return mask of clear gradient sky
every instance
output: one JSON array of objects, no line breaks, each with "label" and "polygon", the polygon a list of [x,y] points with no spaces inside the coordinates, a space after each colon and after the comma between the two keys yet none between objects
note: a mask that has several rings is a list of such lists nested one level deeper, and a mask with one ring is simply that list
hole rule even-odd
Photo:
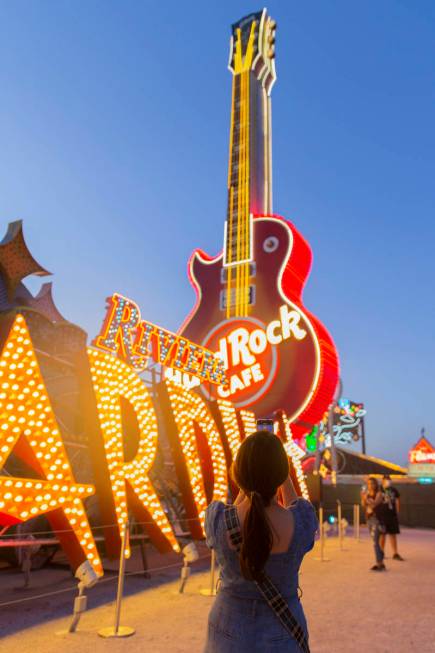
[{"label": "clear gradient sky", "polygon": [[[215,255],[221,246],[226,203],[226,183],[231,79],[227,67],[230,23],[261,6],[244,0],[195,2],[20,0],[1,3],[0,40],[0,231],[5,231],[9,221],[23,218],[27,243],[39,262],[53,272],[55,300],[65,317],[95,335],[104,316],[105,297],[118,290],[139,302],[144,317],[175,330],[193,305],[194,295],[187,278],[186,263],[192,249],[198,246]],[[304,302],[330,329],[340,353],[345,396],[366,403],[368,452],[403,464],[423,425],[435,444],[435,254],[435,113],[435,3],[430,0],[306,1],[274,0],[267,7],[277,22],[277,83],[273,91],[273,139],[274,211],[291,219],[313,247],[314,262]],[[42,281],[33,278],[28,285],[35,292]]]}]

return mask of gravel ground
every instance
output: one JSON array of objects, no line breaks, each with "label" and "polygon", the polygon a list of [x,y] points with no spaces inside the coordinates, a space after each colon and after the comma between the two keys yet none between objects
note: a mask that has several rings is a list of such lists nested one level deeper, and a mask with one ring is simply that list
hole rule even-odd
[{"label": "gravel ground", "polygon": [[[345,550],[341,551],[337,539],[328,539],[325,552],[330,562],[320,562],[315,558],[319,555],[318,546],[305,558],[300,581],[304,593],[303,602],[309,623],[312,653],[409,653],[435,653],[435,620],[432,615],[435,592],[435,531],[405,530],[400,539],[401,553],[407,560],[400,563],[387,558],[388,573],[378,574],[369,571],[373,557],[372,548],[364,532],[360,544],[350,538],[345,539]],[[0,608],[0,651],[11,653],[73,653],[139,652],[156,653],[200,653],[204,641],[207,615],[213,599],[200,594],[200,589],[208,586],[208,575],[200,567],[190,578],[184,595],[177,594],[177,569],[164,570],[147,581],[138,575],[126,578],[126,594],[123,604],[121,623],[136,628],[136,634],[128,639],[107,640],[97,637],[98,629],[113,624],[115,581],[109,581],[89,591],[89,609],[83,616],[77,633],[69,635],[62,634],[70,622],[73,593],[66,593]],[[33,574],[33,591],[38,591],[38,583],[47,585],[47,574],[53,573],[52,589],[62,589],[71,584],[71,578],[54,571],[47,570]],[[20,594],[11,590],[13,583],[18,584],[19,576],[10,575],[0,575],[2,587],[0,603],[10,600],[20,600]]]}]

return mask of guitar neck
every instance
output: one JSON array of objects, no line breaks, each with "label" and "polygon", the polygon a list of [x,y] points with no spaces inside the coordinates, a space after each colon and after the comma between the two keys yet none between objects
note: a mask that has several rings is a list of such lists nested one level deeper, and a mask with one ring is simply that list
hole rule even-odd
[{"label": "guitar neck", "polygon": [[[228,181],[228,200],[224,250],[224,260],[226,266],[241,264],[252,260],[252,214],[267,214],[272,212],[271,130],[271,103],[270,92],[275,79],[259,54],[255,55],[254,44],[255,32],[258,27],[257,21],[252,21],[244,28],[235,30],[236,41],[233,72]],[[245,50],[244,58],[242,54],[243,46]]]}]

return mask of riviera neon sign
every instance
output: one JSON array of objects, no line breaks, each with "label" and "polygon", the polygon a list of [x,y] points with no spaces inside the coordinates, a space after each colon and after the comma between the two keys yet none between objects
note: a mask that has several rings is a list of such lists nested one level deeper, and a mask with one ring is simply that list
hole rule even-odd
[{"label": "riviera neon sign", "polygon": [[209,350],[167,330],[141,319],[140,309],[136,303],[115,292],[107,301],[107,313],[100,333],[94,340],[92,344],[101,349],[115,354],[138,371],[145,369],[150,357],[156,362],[166,367],[173,368],[181,372],[190,374],[204,381],[217,385],[226,384],[226,375],[222,361]]}]

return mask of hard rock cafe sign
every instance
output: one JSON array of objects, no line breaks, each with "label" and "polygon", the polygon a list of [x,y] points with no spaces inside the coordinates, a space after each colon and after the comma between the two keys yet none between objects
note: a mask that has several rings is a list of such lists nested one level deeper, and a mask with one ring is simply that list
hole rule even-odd
[{"label": "hard rock cafe sign", "polygon": [[228,398],[239,407],[249,406],[260,400],[268,391],[281,365],[279,350],[277,346],[290,339],[300,341],[307,337],[307,330],[303,328],[300,313],[296,310],[292,310],[284,303],[279,309],[278,319],[272,320],[266,325],[255,317],[229,321],[224,321],[212,329],[205,340],[204,345],[216,353],[217,357],[222,360],[228,379],[228,384],[216,388],[217,395],[224,398]]}]

